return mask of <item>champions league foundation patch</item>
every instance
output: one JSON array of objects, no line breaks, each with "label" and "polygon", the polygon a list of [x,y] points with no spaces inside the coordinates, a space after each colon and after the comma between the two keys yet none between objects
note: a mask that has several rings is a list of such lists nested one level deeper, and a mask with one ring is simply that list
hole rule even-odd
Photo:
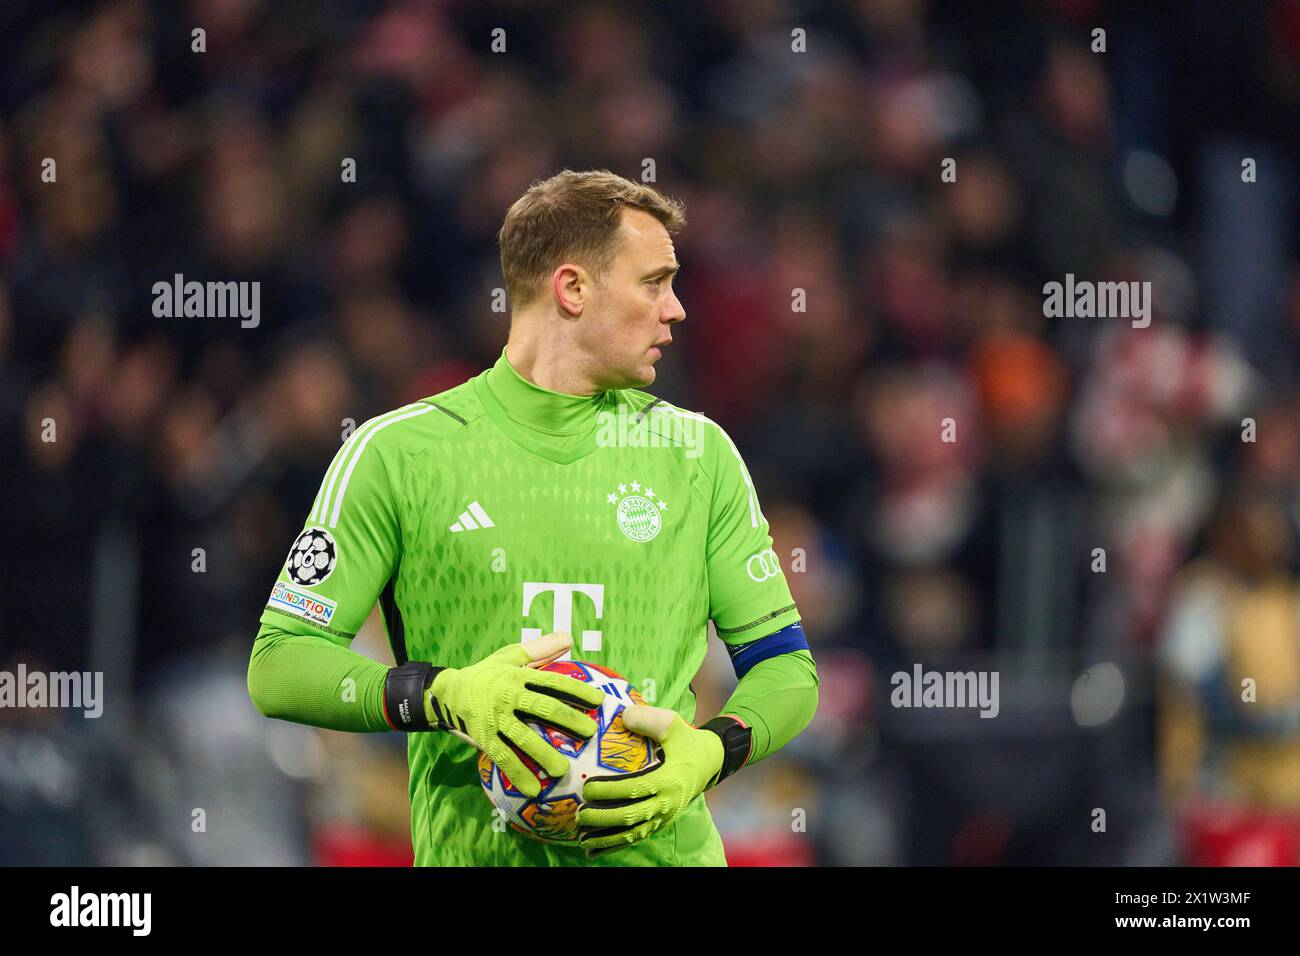
[{"label": "champions league foundation patch", "polygon": [[276,582],[267,606],[299,617],[318,625],[329,627],[337,606],[335,602],[308,592],[293,587],[282,582]]}]

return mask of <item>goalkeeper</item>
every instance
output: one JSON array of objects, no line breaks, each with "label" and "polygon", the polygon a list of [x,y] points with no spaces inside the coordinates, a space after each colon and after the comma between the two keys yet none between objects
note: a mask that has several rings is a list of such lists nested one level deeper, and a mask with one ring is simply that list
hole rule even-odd
[{"label": "goalkeeper", "polygon": [[[565,172],[534,185],[510,207],[499,235],[501,264],[513,310],[508,341],[495,365],[460,386],[369,420],[344,443],[328,470],[260,619],[247,679],[252,700],[264,715],[338,730],[407,732],[413,843],[416,865],[725,865],[723,846],[701,794],[789,742],[810,722],[817,703],[817,673],[749,474],[734,444],[716,423],[637,390],[654,382],[655,364],[685,313],[671,285],[678,266],[671,237],[685,222],[679,203],[607,171]],[[475,762],[481,748],[529,795],[540,789],[519,754],[558,776],[567,762],[525,723],[535,719],[588,738],[596,725],[582,710],[602,699],[599,689],[537,667],[567,653],[624,674],[647,698],[624,713],[627,726],[658,741],[664,758],[652,771],[586,783],[577,846],[548,845],[493,826],[494,809],[480,791]],[[691,681],[705,658],[709,619],[728,650],[740,682],[720,714],[697,726]],[[390,668],[349,650],[350,641],[378,601],[397,665]]]}]

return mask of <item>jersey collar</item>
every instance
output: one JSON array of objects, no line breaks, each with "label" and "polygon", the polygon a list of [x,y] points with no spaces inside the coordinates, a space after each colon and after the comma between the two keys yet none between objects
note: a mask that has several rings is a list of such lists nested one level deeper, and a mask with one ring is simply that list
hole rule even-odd
[{"label": "jersey collar", "polygon": [[593,396],[572,395],[543,388],[522,377],[509,361],[504,347],[496,363],[479,377],[477,389],[488,413],[513,440],[540,455],[556,462],[572,462],[594,449],[600,412],[614,409],[618,402],[617,393],[611,389]]}]

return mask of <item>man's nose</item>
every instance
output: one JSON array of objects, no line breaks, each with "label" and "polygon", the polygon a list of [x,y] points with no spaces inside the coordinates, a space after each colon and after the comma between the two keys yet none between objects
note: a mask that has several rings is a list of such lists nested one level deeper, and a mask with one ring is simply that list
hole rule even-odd
[{"label": "man's nose", "polygon": [[683,321],[686,317],[685,310],[677,296],[673,293],[663,316],[663,321],[672,324]]}]

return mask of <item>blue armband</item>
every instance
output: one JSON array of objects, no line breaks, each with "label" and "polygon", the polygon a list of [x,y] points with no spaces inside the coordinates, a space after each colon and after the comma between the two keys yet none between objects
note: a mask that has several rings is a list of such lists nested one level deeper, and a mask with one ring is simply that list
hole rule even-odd
[{"label": "blue armband", "polygon": [[783,654],[801,650],[810,650],[800,622],[795,622],[780,630],[757,640],[741,644],[725,644],[737,677],[741,678],[757,664],[764,660]]}]

